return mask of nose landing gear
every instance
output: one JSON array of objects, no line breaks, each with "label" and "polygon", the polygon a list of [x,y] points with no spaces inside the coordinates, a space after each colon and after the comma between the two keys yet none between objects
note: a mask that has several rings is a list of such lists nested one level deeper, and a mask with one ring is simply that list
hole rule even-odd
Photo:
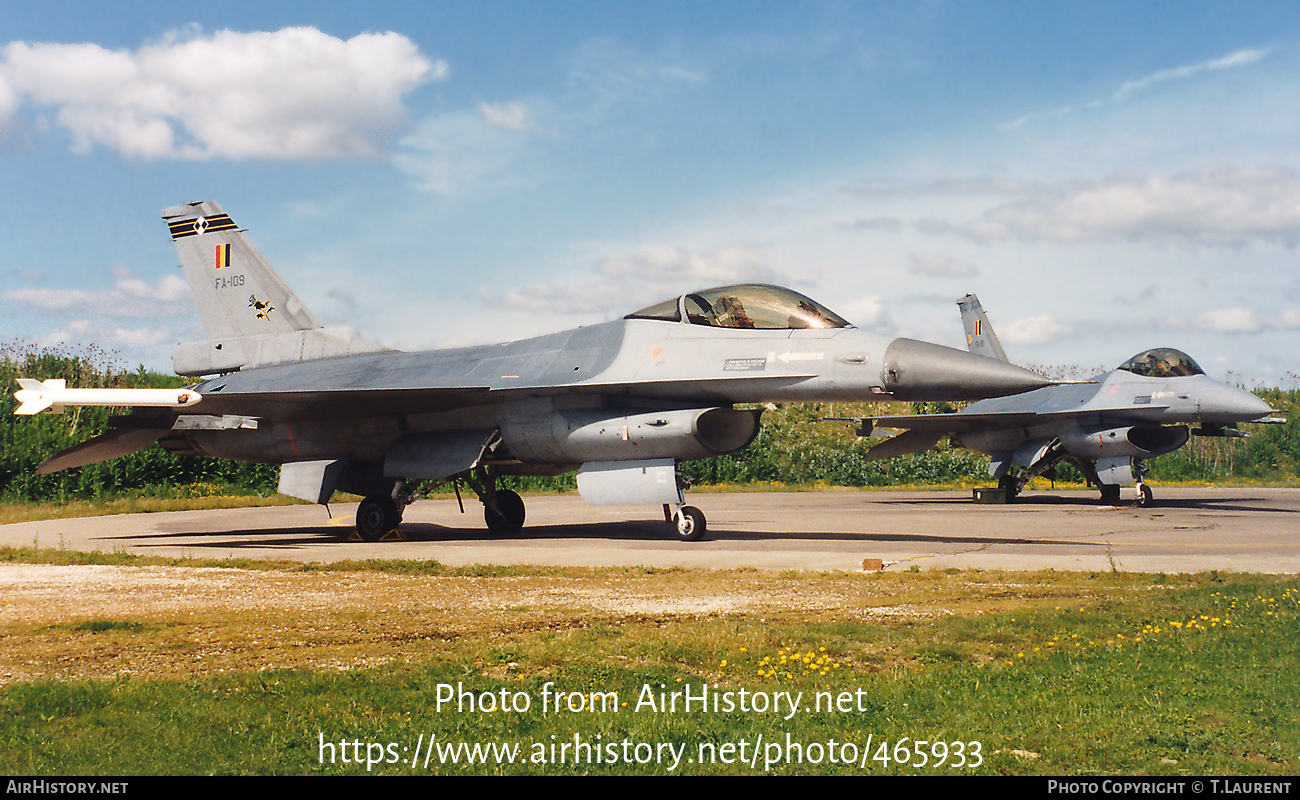
[{"label": "nose landing gear", "polygon": [[698,508],[686,505],[663,504],[665,519],[671,524],[679,540],[692,542],[702,540],[708,531],[705,516]]}]

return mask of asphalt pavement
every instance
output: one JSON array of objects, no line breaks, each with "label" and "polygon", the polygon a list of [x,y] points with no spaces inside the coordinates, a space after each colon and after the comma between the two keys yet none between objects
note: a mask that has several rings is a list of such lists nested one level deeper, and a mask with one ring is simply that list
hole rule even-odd
[{"label": "asphalt pavement", "polygon": [[1033,490],[1011,505],[973,503],[970,491],[853,491],[742,493],[691,493],[689,501],[708,515],[709,539],[692,543],[676,541],[658,508],[592,507],[575,496],[527,497],[526,527],[514,537],[498,538],[486,531],[479,503],[469,500],[462,515],[453,496],[418,502],[407,509],[399,541],[361,542],[351,532],[356,505],[296,506],[138,514],[0,525],[0,544],[197,558],[255,558],[314,562],[375,558],[433,559],[450,565],[505,564],[826,570],[858,570],[878,559],[886,570],[946,568],[1160,572],[1236,571],[1240,572],[1300,573],[1300,489],[1250,488],[1158,488],[1155,507],[1101,505],[1095,492]]}]

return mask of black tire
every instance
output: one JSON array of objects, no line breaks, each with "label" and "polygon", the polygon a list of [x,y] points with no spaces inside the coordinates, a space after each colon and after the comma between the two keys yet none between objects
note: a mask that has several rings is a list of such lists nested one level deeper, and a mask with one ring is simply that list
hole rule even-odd
[{"label": "black tire", "polygon": [[1138,503],[1140,507],[1151,507],[1154,503],[1153,493],[1150,487],[1145,484],[1141,484],[1138,499]]},{"label": "black tire", "polygon": [[1114,506],[1119,505],[1121,489],[1119,485],[1108,485],[1104,484],[1100,486],[1101,494],[1101,504]]},{"label": "black tire", "polygon": [[708,531],[704,514],[697,508],[690,506],[683,506],[675,517],[673,524],[673,529],[680,541],[698,541],[703,539]]},{"label": "black tire", "polygon": [[498,535],[511,535],[517,533],[524,525],[526,513],[524,502],[516,492],[509,490],[499,490],[495,493],[496,509],[488,504],[484,503],[484,513],[485,521],[489,530]]},{"label": "black tire", "polygon": [[1012,503],[1018,495],[1018,482],[1016,478],[1010,475],[1006,475],[999,479],[999,488],[1003,490],[1006,503]]},{"label": "black tire", "polygon": [[365,541],[374,542],[398,528],[401,520],[401,515],[395,502],[387,496],[372,496],[363,500],[358,509],[356,521],[356,529],[359,536]]}]

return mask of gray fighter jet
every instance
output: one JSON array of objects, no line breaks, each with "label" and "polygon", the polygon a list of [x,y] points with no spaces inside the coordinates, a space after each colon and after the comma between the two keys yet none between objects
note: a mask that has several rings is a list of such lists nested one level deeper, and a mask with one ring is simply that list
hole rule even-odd
[{"label": "gray fighter jet", "polygon": [[[1100,490],[1103,503],[1118,503],[1122,486],[1134,486],[1139,504],[1150,505],[1153,493],[1144,481],[1147,458],[1175,451],[1193,435],[1226,437],[1246,435],[1235,429],[1239,422],[1283,422],[1266,416],[1274,411],[1254,394],[1210,380],[1191,357],[1173,348],[1155,348],[1136,355],[1116,369],[1087,381],[1052,386],[1011,397],[982,400],[954,413],[876,417],[859,420],[863,436],[876,427],[906,430],[869,450],[867,459],[875,460],[924,451],[948,435],[954,444],[991,456],[989,471],[1010,503],[1031,477],[1050,473],[1063,460],[1076,464],[1091,484]],[[959,299],[969,350],[1001,363],[1008,360],[975,294]]]},{"label": "gray fighter jet", "polygon": [[487,526],[495,533],[514,533],[525,523],[525,506],[517,493],[497,486],[499,475],[576,473],[580,494],[592,504],[659,504],[681,539],[701,539],[707,524],[699,510],[686,505],[677,463],[736,452],[757,436],[761,409],[735,406],[776,401],[898,399],[972,399],[1028,391],[1051,383],[1037,373],[954,349],[859,331],[826,307],[789,289],[766,285],[736,285],[688,293],[605,323],[510,343],[415,353],[391,351],[340,330],[322,327],[216,202],[201,202],[166,209],[166,218],[209,340],[180,344],[172,357],[177,375],[208,378],[182,390],[71,390],[60,382],[24,380],[17,395],[22,415],[74,405],[132,406],[135,413],[114,418],[110,432],[51,457],[38,471],[44,473],[126,455],[156,441],[171,452],[281,465],[280,492],[323,504],[338,490],[362,495],[356,523],[360,537],[373,541],[397,529],[404,507],[440,483],[467,484],[484,504]]}]

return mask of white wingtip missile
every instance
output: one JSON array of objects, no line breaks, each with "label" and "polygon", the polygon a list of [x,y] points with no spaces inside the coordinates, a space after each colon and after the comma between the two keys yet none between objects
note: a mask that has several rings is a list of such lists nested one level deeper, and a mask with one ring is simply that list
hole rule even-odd
[{"label": "white wingtip missile", "polygon": [[147,407],[180,408],[192,406],[200,402],[203,396],[189,389],[68,389],[64,379],[49,379],[42,382],[33,379],[19,378],[18,382],[21,388],[13,395],[20,405],[14,412],[18,415],[32,415],[49,410],[53,413],[62,413],[64,406]]}]

